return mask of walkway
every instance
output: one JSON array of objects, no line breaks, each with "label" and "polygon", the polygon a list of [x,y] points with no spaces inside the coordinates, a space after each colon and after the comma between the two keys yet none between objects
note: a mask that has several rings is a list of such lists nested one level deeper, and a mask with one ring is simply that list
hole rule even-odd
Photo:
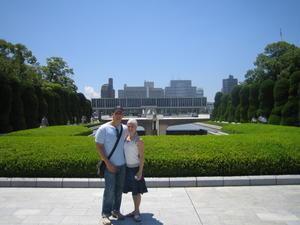
[{"label": "walkway", "polygon": [[[201,187],[179,188],[149,188],[149,193],[144,195],[141,208],[142,212],[143,225],[293,225],[300,224],[300,185],[279,185],[275,186],[249,186],[227,187]],[[81,224],[88,225],[95,225],[99,224],[100,201],[103,193],[103,189],[99,188],[0,188],[0,224],[11,225],[77,225]],[[122,213],[129,213],[132,209],[131,195],[128,194],[123,196]],[[114,221],[113,225],[122,225],[137,224],[131,219],[127,217],[125,221]]]}]

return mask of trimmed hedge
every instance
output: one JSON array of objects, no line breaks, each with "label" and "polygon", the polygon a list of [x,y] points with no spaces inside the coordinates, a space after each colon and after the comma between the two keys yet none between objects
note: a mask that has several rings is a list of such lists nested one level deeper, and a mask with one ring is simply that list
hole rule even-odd
[{"label": "trimmed hedge", "polygon": [[[223,130],[232,133],[227,136],[144,136],[145,145],[145,176],[165,177],[186,176],[219,176],[273,174],[300,174],[300,128],[293,127],[253,124],[238,124],[234,125],[225,125]],[[0,137],[0,176],[15,177],[96,177],[96,170],[95,166],[98,160],[93,137],[76,136],[84,133],[88,128],[81,126],[56,126],[29,130],[16,132]]]}]

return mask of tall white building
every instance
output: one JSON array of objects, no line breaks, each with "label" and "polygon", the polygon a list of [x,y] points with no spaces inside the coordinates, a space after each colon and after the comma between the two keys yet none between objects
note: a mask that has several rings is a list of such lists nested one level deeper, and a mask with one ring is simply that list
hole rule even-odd
[{"label": "tall white building", "polygon": [[238,80],[236,79],[231,75],[230,74],[228,79],[223,79],[223,83],[222,92],[225,94],[230,94],[233,89],[237,84],[238,86]]}]

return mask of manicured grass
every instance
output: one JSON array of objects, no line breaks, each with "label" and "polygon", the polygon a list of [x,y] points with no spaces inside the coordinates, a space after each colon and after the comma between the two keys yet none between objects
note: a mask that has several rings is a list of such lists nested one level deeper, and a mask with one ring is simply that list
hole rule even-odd
[{"label": "manicured grass", "polygon": [[256,135],[261,134],[261,135],[280,134],[296,134],[300,135],[300,129],[299,127],[285,126],[274,125],[266,124],[252,124],[248,123],[238,124],[226,124],[216,123],[216,125],[219,125],[223,127],[222,131],[227,132],[233,134],[252,134]]},{"label": "manicured grass", "polygon": [[[255,124],[227,124],[223,126],[223,130],[232,134],[225,136],[144,136],[145,146],[145,155],[146,159],[145,170],[145,176],[189,176],[246,175],[269,174],[300,174],[300,129],[296,127],[279,126]],[[85,133],[87,128],[80,126],[57,126],[16,132],[0,137],[0,176],[43,177],[96,177],[96,165],[98,158],[93,137],[81,136],[76,136]]]},{"label": "manicured grass", "polygon": [[70,126],[52,126],[40,128],[30,129],[13,132],[10,133],[6,135],[9,136],[26,136],[30,137],[37,136],[41,137],[44,136],[76,136],[81,135],[85,136],[91,134],[92,132],[88,127],[82,126],[68,125]]}]

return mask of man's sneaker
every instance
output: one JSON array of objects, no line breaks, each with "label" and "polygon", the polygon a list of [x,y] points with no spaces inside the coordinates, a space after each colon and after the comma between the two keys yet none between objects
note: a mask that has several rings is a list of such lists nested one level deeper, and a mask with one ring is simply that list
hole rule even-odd
[{"label": "man's sneaker", "polygon": [[111,225],[111,221],[110,221],[109,217],[105,216],[102,216],[102,220],[101,221],[103,225]]},{"label": "man's sneaker", "polygon": [[126,217],[119,212],[117,211],[112,211],[112,215],[113,217],[118,219],[119,220],[124,220],[125,218]]}]

